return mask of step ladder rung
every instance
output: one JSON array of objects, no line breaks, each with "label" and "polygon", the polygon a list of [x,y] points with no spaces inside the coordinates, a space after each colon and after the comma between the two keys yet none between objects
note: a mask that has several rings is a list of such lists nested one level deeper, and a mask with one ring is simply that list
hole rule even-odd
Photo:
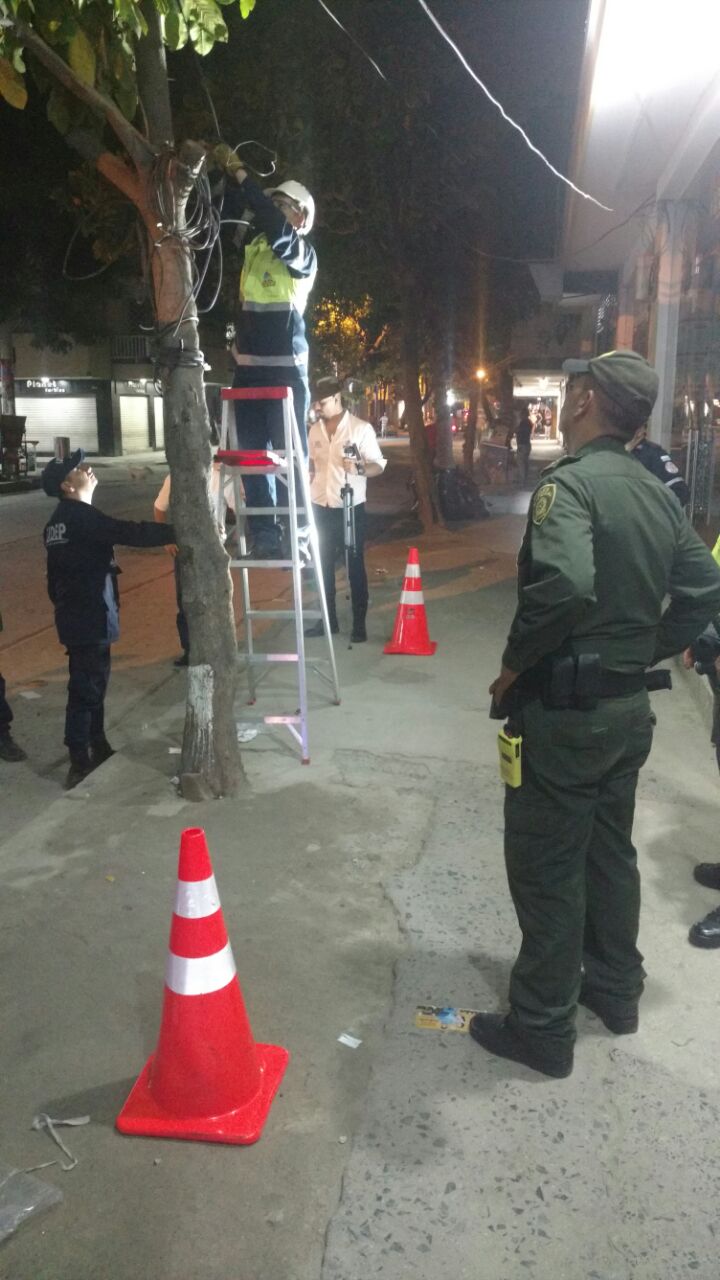
[{"label": "step ladder rung", "polygon": [[231,559],[230,564],[230,568],[251,568],[290,569],[294,566],[292,559],[267,559],[243,558],[241,559]]},{"label": "step ladder rung", "polygon": [[[289,609],[268,610],[258,609],[250,609],[245,616],[249,618],[268,618],[280,620],[294,620],[296,615],[295,610]],[[307,610],[303,609],[302,615],[305,620],[311,620],[316,621],[322,619],[322,612],[319,610]]]},{"label": "step ladder rung", "polygon": [[238,659],[241,664],[248,664],[262,666],[274,663],[298,663],[299,657],[297,653],[254,653],[238,655]]}]

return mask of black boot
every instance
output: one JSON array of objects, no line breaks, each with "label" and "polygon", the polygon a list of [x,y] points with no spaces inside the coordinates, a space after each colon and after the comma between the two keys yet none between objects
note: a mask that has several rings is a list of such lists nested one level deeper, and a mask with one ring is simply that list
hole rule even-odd
[{"label": "black boot", "polygon": [[112,757],[115,753],[104,734],[102,736],[92,741],[90,747],[89,753],[93,768],[96,768]]},{"label": "black boot", "polygon": [[[304,635],[309,638],[322,637],[325,633],[324,624],[322,618],[304,631]],[[337,617],[334,612],[329,612],[330,633],[334,635],[339,633],[339,625]]]},{"label": "black boot", "polygon": [[638,1001],[624,1001],[612,998],[602,993],[595,992],[583,983],[578,999],[578,1003],[596,1014],[608,1029],[615,1034],[633,1034],[638,1031],[639,1023]]},{"label": "black boot", "polygon": [[703,919],[692,926],[689,932],[689,941],[695,946],[708,949],[720,947],[720,908],[716,908]]},{"label": "black boot", "polygon": [[70,750],[70,767],[64,785],[64,790],[71,790],[88,776],[95,767],[90,757],[88,749]]},{"label": "black boot", "polygon": [[27,754],[13,739],[9,731],[0,732],[0,759],[9,762],[20,762],[27,759]]},{"label": "black boot", "polygon": [[702,863],[695,866],[693,873],[695,880],[702,885],[713,889],[720,890],[720,863]]},{"label": "black boot", "polygon": [[359,615],[353,614],[353,622],[350,640],[353,644],[367,641],[366,621],[365,620],[366,616],[364,613]]},{"label": "black boot", "polygon": [[549,1037],[527,1036],[513,1026],[505,1015],[480,1012],[471,1019],[469,1030],[471,1037],[485,1049],[495,1055],[524,1065],[553,1078],[565,1078],[571,1074],[573,1066],[573,1044],[553,1043]]}]

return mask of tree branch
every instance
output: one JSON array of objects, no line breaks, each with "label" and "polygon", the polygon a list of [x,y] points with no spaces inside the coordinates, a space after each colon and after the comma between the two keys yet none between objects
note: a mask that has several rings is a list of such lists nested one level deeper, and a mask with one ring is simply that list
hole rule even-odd
[{"label": "tree branch", "polygon": [[132,201],[137,207],[141,207],[141,194],[140,185],[134,172],[119,156],[104,150],[95,160],[96,167],[101,174]]},{"label": "tree branch", "polygon": [[49,47],[41,37],[19,18],[11,17],[11,26],[20,41],[67,90],[106,120],[136,165],[140,167],[147,166],[154,154],[153,148],[124,116],[111,100],[81,80],[56,52]]}]

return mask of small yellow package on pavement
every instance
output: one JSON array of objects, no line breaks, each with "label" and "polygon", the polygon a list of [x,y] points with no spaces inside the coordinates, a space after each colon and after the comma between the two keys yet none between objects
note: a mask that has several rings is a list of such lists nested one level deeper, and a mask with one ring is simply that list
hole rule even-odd
[{"label": "small yellow package on pavement", "polygon": [[522,777],[522,739],[520,735],[515,736],[508,732],[508,725],[498,733],[498,745],[501,780],[509,787],[516,788],[521,787]]},{"label": "small yellow package on pavement", "polygon": [[458,1031],[462,1033],[467,1033],[471,1019],[477,1011],[473,1010],[460,1009],[453,1007],[427,1006],[417,1006],[415,1017],[415,1026],[419,1029],[446,1031]]}]

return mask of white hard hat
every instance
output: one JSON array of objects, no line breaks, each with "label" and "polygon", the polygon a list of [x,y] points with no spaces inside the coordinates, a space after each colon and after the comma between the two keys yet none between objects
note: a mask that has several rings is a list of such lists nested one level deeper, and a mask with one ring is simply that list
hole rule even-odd
[{"label": "white hard hat", "polygon": [[266,193],[271,196],[277,193],[283,193],[302,207],[306,214],[306,221],[301,230],[303,234],[311,230],[314,222],[315,212],[315,202],[310,192],[300,183],[294,180],[287,180]]}]

